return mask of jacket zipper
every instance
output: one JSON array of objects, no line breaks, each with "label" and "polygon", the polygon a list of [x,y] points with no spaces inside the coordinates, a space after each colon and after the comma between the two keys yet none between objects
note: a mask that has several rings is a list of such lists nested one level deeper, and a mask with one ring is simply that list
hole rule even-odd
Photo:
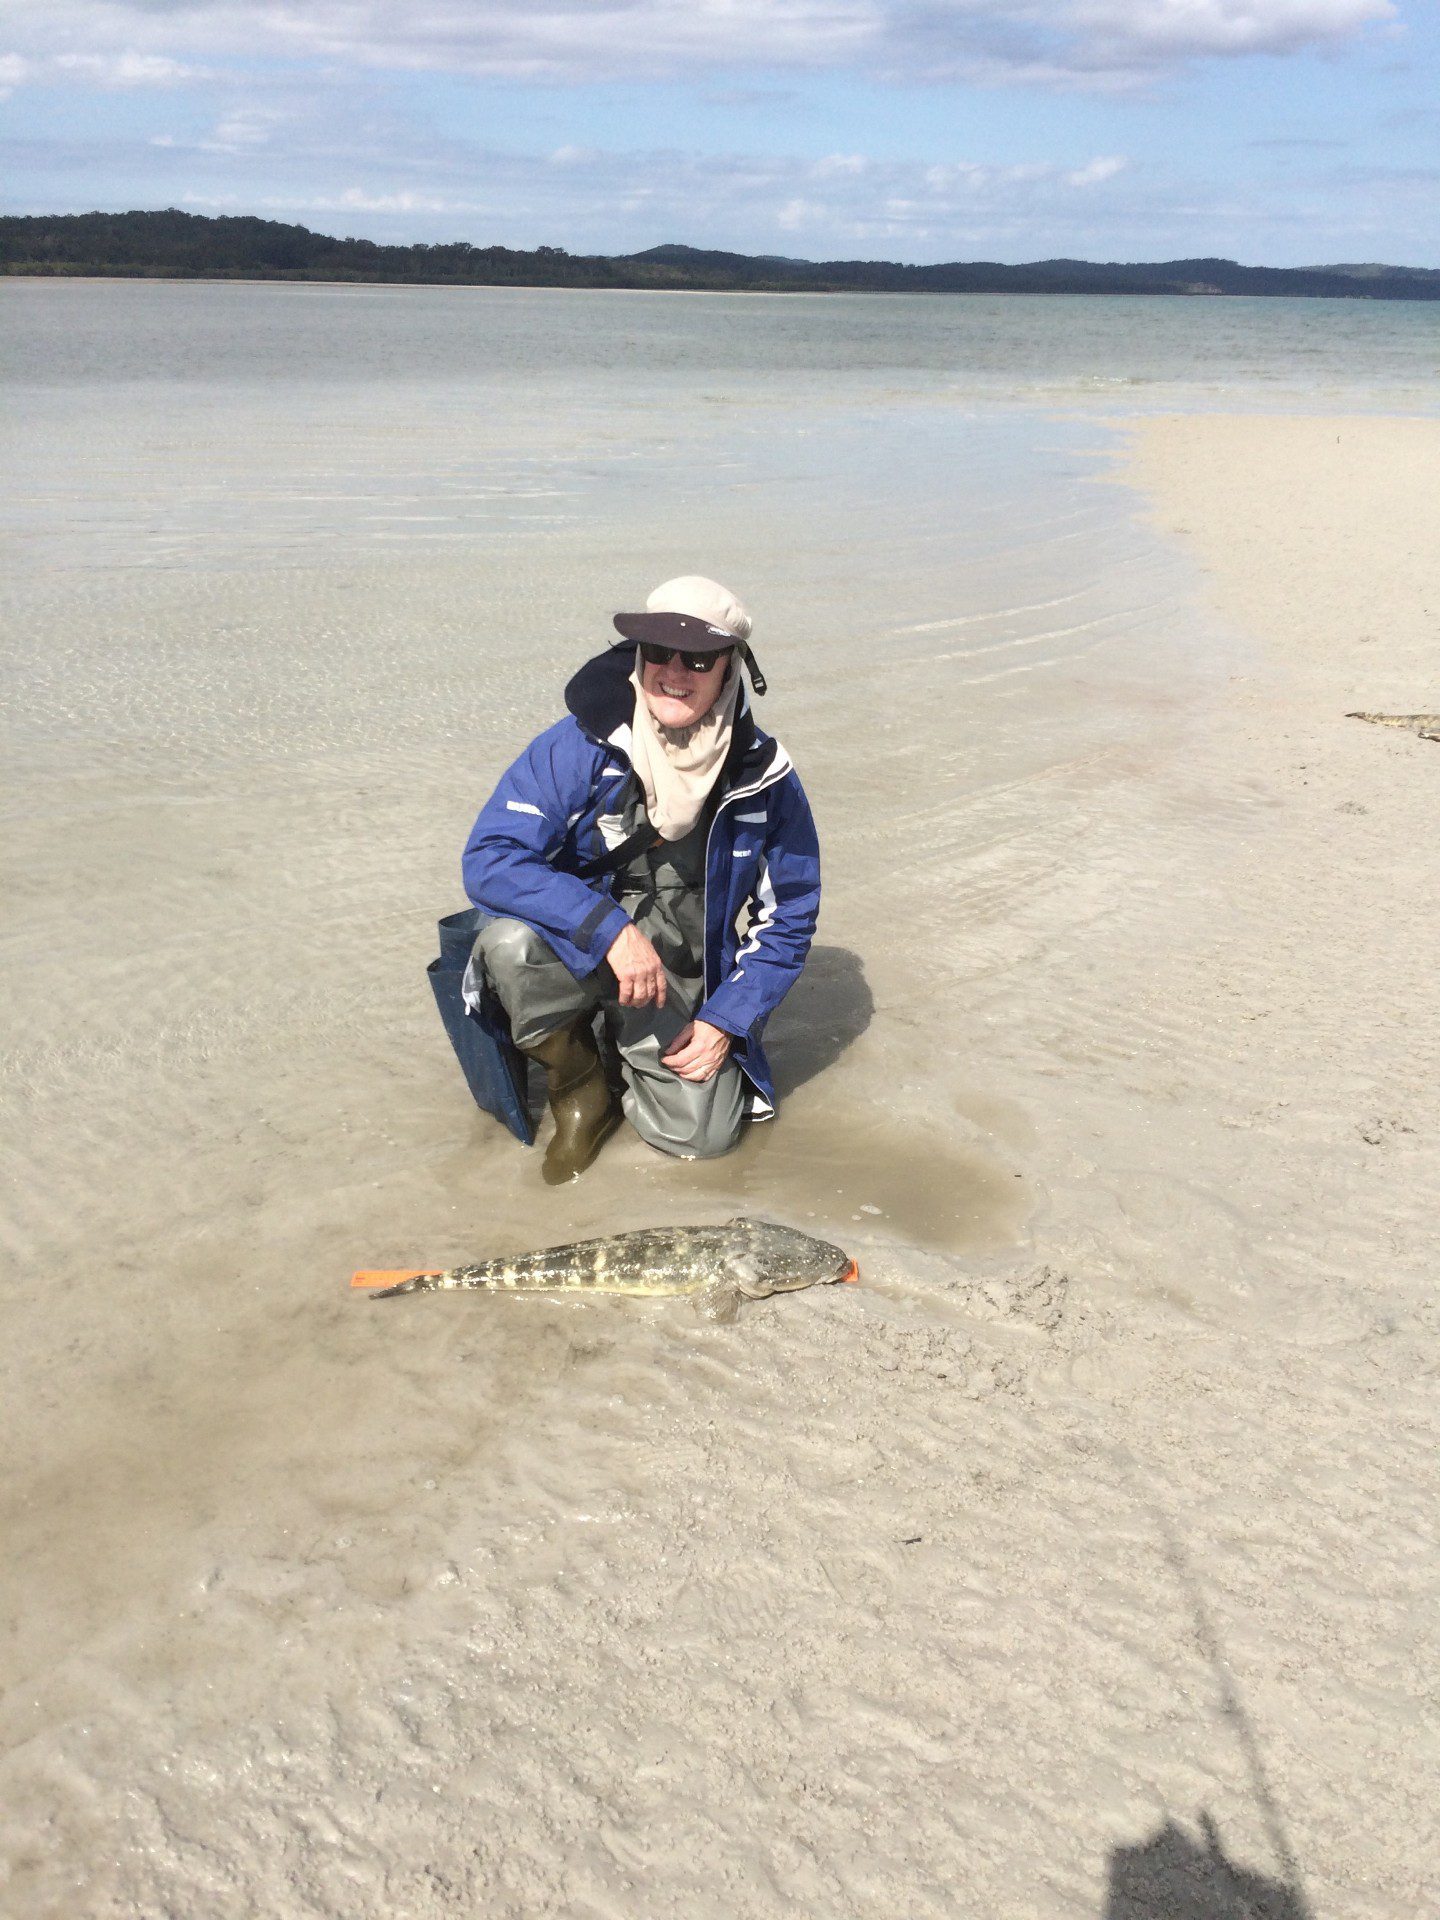
[{"label": "jacket zipper", "polygon": [[[781,780],[794,768],[792,762],[781,769],[749,786],[732,790],[721,798],[712,816],[706,839],[702,901],[702,941],[708,949],[708,912],[710,881],[709,854],[714,831],[720,815],[729,805],[741,799],[753,798]],[[707,951],[702,954],[702,972],[703,998],[708,999],[714,990],[709,976],[709,955]],[[623,755],[632,774],[631,756],[609,739],[597,742],[610,752]]]},{"label": "jacket zipper", "polygon": [[[735,790],[723,796],[715,810],[707,834],[705,854],[703,903],[703,933],[708,935],[708,907],[710,880],[709,856],[711,840],[720,815],[729,805],[743,798],[752,798],[780,781],[792,769],[788,766],[750,787]],[[703,956],[704,964],[703,982],[705,999],[709,998],[714,989],[709,979],[709,956],[707,951]]]}]

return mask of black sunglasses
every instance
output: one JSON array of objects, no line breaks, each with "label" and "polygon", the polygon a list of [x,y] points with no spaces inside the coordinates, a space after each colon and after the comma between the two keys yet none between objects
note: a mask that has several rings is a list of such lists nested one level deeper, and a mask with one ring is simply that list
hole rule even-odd
[{"label": "black sunglasses", "polygon": [[662,666],[668,664],[672,658],[678,658],[684,668],[695,673],[706,673],[718,660],[727,657],[732,650],[728,648],[702,652],[690,652],[655,643],[640,642],[638,649],[645,662],[652,666]]}]

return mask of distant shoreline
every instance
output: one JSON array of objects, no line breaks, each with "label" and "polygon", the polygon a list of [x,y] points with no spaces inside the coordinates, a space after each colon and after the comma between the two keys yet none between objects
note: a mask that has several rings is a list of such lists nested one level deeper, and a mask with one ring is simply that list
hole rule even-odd
[{"label": "distant shoreline", "polygon": [[[888,297],[944,299],[957,296],[944,289],[797,285],[788,287],[585,284],[506,280],[410,279],[317,274],[131,271],[90,267],[72,272],[11,267],[0,263],[0,280],[24,280],[76,285],[142,281],[174,285],[277,285],[366,289],[467,291],[662,296],[776,298]],[[1056,292],[1032,288],[986,288],[969,297],[1058,297]],[[1066,289],[1067,296],[1150,299],[1167,296],[1128,288],[1084,294]],[[1198,292],[1167,297],[1203,299],[1250,298],[1254,295]],[[1347,299],[1355,296],[1288,296],[1293,297]]]},{"label": "distant shoreline", "polygon": [[[573,284],[439,280],[362,279],[346,276],[260,274],[181,274],[170,272],[127,273],[90,270],[64,273],[27,271],[0,266],[0,282],[7,280],[89,285],[139,281],[172,285],[212,285],[350,288],[358,290],[498,292],[659,296],[675,294],[691,297],[795,298],[804,297],[829,298],[864,292],[860,289],[832,288],[727,288],[668,286],[592,286]],[[919,289],[923,297],[944,298],[941,294]],[[894,290],[876,290],[893,296]]]},{"label": "distant shoreline", "polygon": [[1341,304],[1359,300],[1379,304],[1406,304],[1388,296],[1369,294],[1259,294],[1226,290],[1103,289],[991,287],[969,291],[931,288],[860,287],[799,285],[787,287],[586,284],[505,280],[409,279],[347,275],[106,270],[92,267],[72,272],[0,266],[0,280],[94,285],[115,282],[144,282],[173,285],[289,286],[420,291],[510,292],[658,297],[805,298],[1021,298],[1246,300],[1279,298]]},{"label": "distant shoreline", "polygon": [[144,279],[450,287],[515,286],[602,291],[770,293],[1004,294],[1298,298],[1424,302],[1440,300],[1440,270],[1373,263],[1290,268],[1254,267],[1219,258],[1142,262],[1095,262],[1064,257],[1016,264],[981,260],[918,265],[886,260],[814,260],[664,244],[630,255],[578,255],[553,245],[522,249],[463,241],[395,245],[318,233],[301,226],[245,215],[200,215],[174,209],[109,213],[0,216],[0,276],[24,278]]}]

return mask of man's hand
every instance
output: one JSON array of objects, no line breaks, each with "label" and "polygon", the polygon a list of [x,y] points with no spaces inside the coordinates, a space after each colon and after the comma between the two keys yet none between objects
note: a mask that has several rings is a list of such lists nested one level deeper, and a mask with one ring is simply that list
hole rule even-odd
[{"label": "man's hand", "polygon": [[679,1077],[691,1082],[706,1082],[713,1078],[728,1057],[732,1043],[731,1035],[701,1020],[696,1020],[683,1027],[661,1062]]},{"label": "man's hand", "polygon": [[654,946],[645,934],[631,921],[620,933],[607,951],[605,958],[617,980],[619,1004],[623,1006],[653,1004],[662,1008],[666,1001],[667,981],[663,964]]}]

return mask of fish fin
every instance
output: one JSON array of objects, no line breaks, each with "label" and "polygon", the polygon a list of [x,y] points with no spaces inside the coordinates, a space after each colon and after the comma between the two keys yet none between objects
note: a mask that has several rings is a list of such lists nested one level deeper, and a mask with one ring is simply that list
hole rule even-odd
[{"label": "fish fin", "polygon": [[692,1298],[695,1311],[705,1320],[713,1324],[730,1324],[736,1319],[743,1296],[740,1288],[731,1281],[718,1279],[705,1284]]},{"label": "fish fin", "polygon": [[727,1255],[724,1264],[732,1287],[747,1299],[763,1298],[774,1289],[763,1284],[760,1270],[753,1258],[748,1254],[736,1252]]}]

